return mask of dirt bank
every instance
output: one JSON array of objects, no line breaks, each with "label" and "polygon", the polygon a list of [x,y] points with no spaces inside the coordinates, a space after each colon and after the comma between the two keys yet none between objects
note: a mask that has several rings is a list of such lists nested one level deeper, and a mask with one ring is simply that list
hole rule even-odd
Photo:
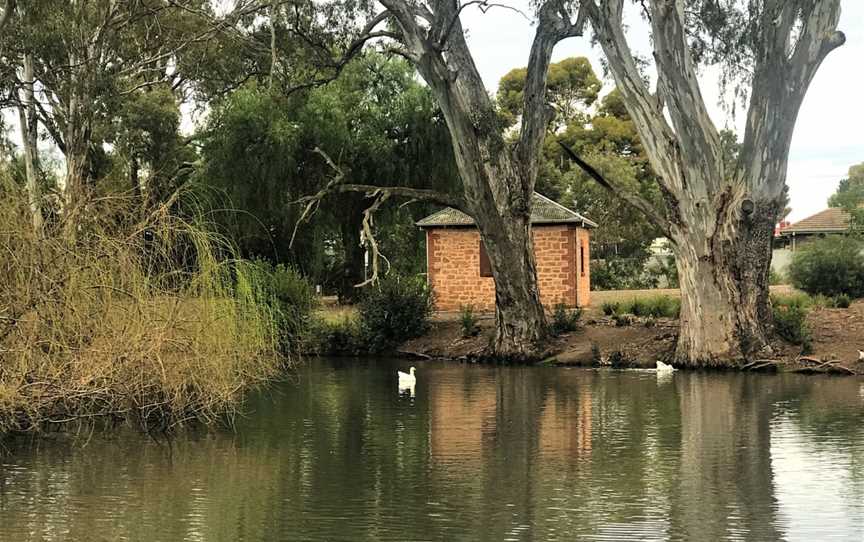
[{"label": "dirt bank", "polygon": [[[636,367],[654,367],[657,360],[668,360],[673,350],[678,329],[677,320],[659,319],[648,322],[644,319],[634,318],[631,325],[617,326],[611,318],[603,317],[593,310],[587,312],[579,329],[550,340],[545,363],[568,365]],[[864,375],[864,362],[858,360],[858,350],[864,350],[864,301],[858,301],[847,309],[813,308],[808,317],[813,339],[811,351],[803,356],[800,347],[776,341],[773,353],[747,366],[746,370],[808,372],[855,375]],[[438,314],[435,318],[430,332],[424,336],[404,343],[400,349],[401,354],[423,357],[468,360],[480,353],[487,344],[493,332],[494,321],[491,315],[482,315],[479,321],[480,331],[476,336],[464,338],[455,314]]]}]

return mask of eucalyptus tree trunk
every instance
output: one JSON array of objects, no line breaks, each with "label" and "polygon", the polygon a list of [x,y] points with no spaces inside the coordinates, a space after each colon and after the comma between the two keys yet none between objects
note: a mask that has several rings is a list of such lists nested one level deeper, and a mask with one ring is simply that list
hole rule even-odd
[{"label": "eucalyptus tree trunk", "polygon": [[36,113],[34,93],[34,73],[32,57],[30,54],[25,54],[23,60],[23,73],[21,97],[22,104],[18,106],[19,120],[22,142],[25,167],[26,188],[31,216],[32,225],[37,235],[41,234],[43,228],[42,199],[41,191],[37,177],[36,167],[38,152],[37,148],[38,140],[37,134],[38,124]]},{"label": "eucalyptus tree trunk", "polygon": [[553,48],[562,39],[581,34],[581,17],[572,23],[569,16],[571,3],[565,0],[547,0],[538,5],[537,28],[528,63],[521,133],[515,146],[505,141],[503,124],[483,83],[468,47],[460,18],[463,5],[457,2],[416,2],[404,0],[381,0],[386,10],[367,26],[367,36],[376,35],[371,30],[379,23],[392,20],[396,31],[385,34],[402,44],[396,51],[413,62],[432,90],[447,122],[463,187],[459,208],[472,216],[485,243],[495,283],[496,305],[496,331],[489,354],[496,357],[522,360],[535,359],[542,350],[547,331],[546,318],[540,301],[530,223],[531,205],[542,145],[553,112],[546,99],[546,79]]},{"label": "eucalyptus tree trunk", "polygon": [[607,59],[608,64],[660,182],[664,205],[659,210],[611,179],[604,179],[574,155],[574,160],[606,187],[640,209],[665,232],[675,248],[682,298],[681,323],[676,353],[678,364],[699,367],[731,366],[770,349],[771,316],[768,288],[773,228],[786,202],[785,182],[789,150],[795,119],[807,89],[824,57],[846,40],[836,28],[839,17],[839,0],[764,0],[759,11],[752,12],[753,75],[746,131],[737,162],[731,168],[725,164],[719,134],[710,118],[698,84],[697,70],[688,41],[684,0],[650,0],[643,5],[649,16],[658,79],[655,93],[648,90],[631,53],[622,27],[624,0],[601,0],[584,3],[584,9]]}]

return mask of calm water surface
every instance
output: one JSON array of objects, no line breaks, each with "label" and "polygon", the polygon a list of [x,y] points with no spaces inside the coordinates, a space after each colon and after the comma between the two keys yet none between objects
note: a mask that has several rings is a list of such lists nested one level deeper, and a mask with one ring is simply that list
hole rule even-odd
[{"label": "calm water surface", "polygon": [[0,541],[100,541],[248,541],[661,540],[864,541],[864,381],[848,378],[700,374],[598,371],[581,369],[489,367],[431,363],[418,365],[416,395],[399,395],[394,370],[408,367],[406,362],[320,362],[301,367],[293,380],[253,398],[236,432],[179,436],[169,447],[133,433],[93,437],[87,444],[51,442],[12,448],[0,457]]}]

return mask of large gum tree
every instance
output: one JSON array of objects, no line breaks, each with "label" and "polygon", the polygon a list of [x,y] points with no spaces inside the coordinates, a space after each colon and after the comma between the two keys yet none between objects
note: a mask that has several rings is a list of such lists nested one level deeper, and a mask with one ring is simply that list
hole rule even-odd
[{"label": "large gum tree", "polygon": [[461,17],[464,9],[473,6],[484,9],[496,6],[486,1],[430,0],[380,0],[384,10],[371,16],[361,35],[348,47],[348,54],[355,53],[369,40],[376,39],[383,49],[404,57],[412,63],[429,86],[444,115],[450,134],[462,188],[456,196],[433,191],[333,183],[330,191],[366,191],[381,197],[400,196],[433,201],[460,209],[474,218],[487,249],[495,284],[496,300],[496,329],[489,355],[512,359],[532,359],[538,355],[546,334],[546,320],[540,300],[530,226],[531,200],[537,177],[543,141],[554,112],[547,99],[547,76],[554,46],[566,38],[580,35],[583,22],[575,2],[563,0],[547,0],[535,3],[536,30],[526,69],[520,132],[515,142],[506,137],[507,127],[481,78],[467,43]]},{"label": "large gum tree", "polygon": [[[771,317],[768,288],[773,228],[785,206],[787,165],[792,133],[805,94],[824,58],[846,40],[838,28],[840,0],[646,0],[629,4],[641,11],[650,28],[657,87],[650,89],[626,38],[623,22],[625,0],[591,0],[581,2],[580,11],[588,20],[660,182],[663,204],[657,206],[622,188],[613,177],[605,178],[571,152],[571,157],[597,181],[642,210],[670,239],[676,252],[682,297],[681,320],[676,355],[679,364],[700,367],[731,366],[768,350]],[[724,163],[720,135],[710,117],[698,83],[697,65],[712,62],[736,70],[749,96],[745,133],[736,162]]]}]

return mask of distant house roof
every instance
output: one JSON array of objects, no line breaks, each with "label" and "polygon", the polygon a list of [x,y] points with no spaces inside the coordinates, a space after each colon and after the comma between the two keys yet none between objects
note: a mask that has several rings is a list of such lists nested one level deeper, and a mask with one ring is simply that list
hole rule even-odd
[{"label": "distant house roof", "polygon": [[849,227],[850,219],[849,213],[841,208],[829,208],[783,228],[779,232],[780,235],[824,233],[841,233],[847,231]]},{"label": "distant house roof", "polygon": [[[577,213],[540,194],[535,191],[532,202],[531,224],[538,224],[575,223],[588,228],[597,228],[596,223]],[[437,212],[417,222],[416,225],[422,228],[429,227],[468,226],[474,225],[474,220],[468,215],[456,209],[448,207]]]}]

